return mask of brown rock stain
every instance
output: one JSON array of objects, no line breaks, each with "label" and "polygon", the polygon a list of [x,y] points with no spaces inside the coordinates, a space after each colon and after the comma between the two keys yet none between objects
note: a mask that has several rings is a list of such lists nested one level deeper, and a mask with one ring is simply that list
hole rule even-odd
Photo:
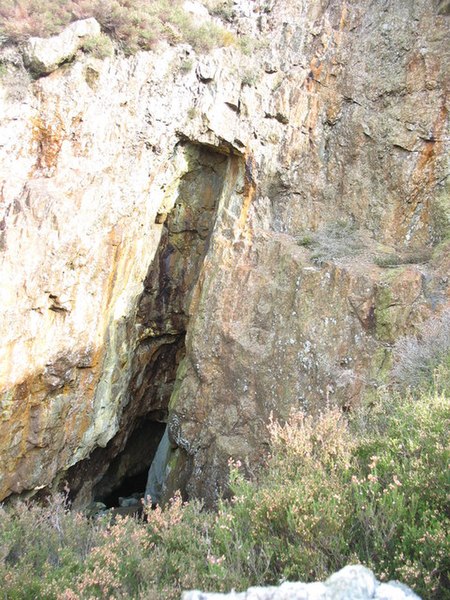
[{"label": "brown rock stain", "polygon": [[[247,220],[250,207],[256,193],[256,183],[254,178],[255,164],[253,157],[251,155],[247,155],[245,159],[244,181],[243,198],[242,204],[239,217],[236,226],[239,235],[244,237],[250,241],[251,239],[251,233],[250,229],[247,225]],[[230,166],[231,172],[229,176],[231,182],[235,182],[241,167],[238,161],[232,161]]]},{"label": "brown rock stain", "polygon": [[32,143],[37,145],[38,151],[37,164],[37,168],[49,171],[56,167],[58,158],[65,135],[65,131],[63,121],[58,112],[55,112],[52,117],[52,121],[39,115],[32,118],[31,124],[32,138],[31,136]]},{"label": "brown rock stain", "polygon": [[408,93],[425,89],[425,77],[426,73],[425,68],[425,62],[422,54],[418,51],[412,53],[406,67],[406,84]]},{"label": "brown rock stain", "polygon": [[[31,487],[49,483],[55,474],[49,464],[53,464],[55,469],[68,463],[79,442],[92,423],[92,409],[89,400],[85,400],[84,404],[73,405],[74,389],[80,398],[89,399],[93,397],[98,383],[98,373],[96,368],[103,360],[105,348],[100,347],[80,354],[80,366],[75,365],[77,361],[68,357],[73,364],[73,374],[69,380],[56,388],[49,383],[46,371],[39,372],[30,376],[19,384],[15,386],[11,393],[12,413],[7,421],[0,423],[0,445],[9,451],[3,455],[9,457],[4,470],[4,478],[0,485],[0,502],[11,493],[19,493]],[[40,468],[43,464],[46,475],[43,478]],[[51,364],[56,365],[59,359],[55,358]],[[35,480],[34,472],[39,475],[39,481]]]},{"label": "brown rock stain", "polygon": [[442,155],[444,150],[443,143],[443,138],[447,120],[447,109],[443,103],[433,125],[431,134],[428,139],[421,140],[422,148],[419,153],[415,167],[410,179],[411,185],[409,192],[406,197],[406,202],[398,202],[396,209],[393,224],[394,230],[397,236],[405,237],[415,215],[423,204],[419,217],[419,221],[415,226],[415,230],[421,229],[418,240],[422,243],[429,243],[429,225],[431,220],[430,209],[430,199],[437,182],[438,177],[436,173],[436,158]]}]

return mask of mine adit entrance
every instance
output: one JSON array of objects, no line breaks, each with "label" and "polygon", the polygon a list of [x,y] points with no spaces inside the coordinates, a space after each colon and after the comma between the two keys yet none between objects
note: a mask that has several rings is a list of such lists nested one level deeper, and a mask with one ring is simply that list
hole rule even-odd
[{"label": "mine adit entrance", "polygon": [[[127,404],[123,412],[119,432],[105,448],[97,448],[87,460],[72,467],[73,473],[68,483],[75,497],[86,478],[92,480],[91,499],[113,506],[119,504],[119,498],[144,492],[148,471],[164,432],[168,414],[169,401],[174,388],[178,367],[185,354],[185,338],[189,323],[189,308],[208,248],[217,213],[218,205],[229,173],[231,156],[204,147],[187,144],[184,149],[188,164],[188,171],[181,177],[174,206],[167,214],[158,214],[155,221],[162,226],[161,239],[155,256],[144,282],[144,290],[139,300],[135,322],[140,333],[132,362]],[[103,473],[100,478],[94,474]]]}]

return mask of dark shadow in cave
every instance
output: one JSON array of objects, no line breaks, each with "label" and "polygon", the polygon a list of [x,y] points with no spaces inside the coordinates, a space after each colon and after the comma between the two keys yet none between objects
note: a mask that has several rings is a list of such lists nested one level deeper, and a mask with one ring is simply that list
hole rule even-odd
[{"label": "dark shadow in cave", "polygon": [[119,497],[127,497],[145,490],[148,471],[154,455],[164,432],[166,424],[144,419],[133,432],[130,436],[124,449],[110,464],[105,474],[93,490],[93,495],[96,501],[100,501],[110,507],[119,505]]}]

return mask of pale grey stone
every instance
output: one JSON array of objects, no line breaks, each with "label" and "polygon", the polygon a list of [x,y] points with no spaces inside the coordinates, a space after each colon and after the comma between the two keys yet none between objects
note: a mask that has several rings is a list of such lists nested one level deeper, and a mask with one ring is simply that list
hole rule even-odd
[{"label": "pale grey stone", "polygon": [[334,600],[364,600],[367,598],[372,598],[375,592],[377,582],[375,577],[371,571],[365,567],[360,565],[348,565],[330,577],[325,584],[329,593]]},{"label": "pale grey stone", "polygon": [[420,600],[419,596],[415,594],[412,590],[405,585],[399,582],[395,581],[391,581],[388,583],[381,583],[377,588],[376,593],[374,597],[377,600],[405,600],[409,599],[414,600]]},{"label": "pale grey stone", "polygon": [[185,592],[181,600],[369,600],[373,599],[382,600],[420,600],[420,598],[405,585],[397,582],[392,582],[380,584],[369,569],[361,565],[348,565],[330,577],[325,583],[315,582],[310,584],[305,583],[285,582],[278,587],[253,587],[244,592],[237,593],[233,591],[228,594],[212,593],[205,593],[198,591]]},{"label": "pale grey stone", "polygon": [[134,497],[119,497],[119,506],[124,507],[140,506],[140,500]]}]

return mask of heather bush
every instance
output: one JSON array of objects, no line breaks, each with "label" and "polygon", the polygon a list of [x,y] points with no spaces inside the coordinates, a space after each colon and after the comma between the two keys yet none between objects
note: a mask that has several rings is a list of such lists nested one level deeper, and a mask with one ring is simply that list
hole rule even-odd
[{"label": "heather bush", "polygon": [[110,38],[106,35],[101,33],[101,34],[93,36],[89,36],[84,42],[82,48],[84,52],[91,54],[96,58],[103,59],[107,57],[112,55],[114,50],[113,45]]},{"label": "heather bush", "polygon": [[[272,453],[267,470],[262,478],[263,486],[258,494],[257,503],[252,512],[253,534],[260,545],[267,539],[275,541],[271,550],[273,572],[276,576],[288,579],[320,579],[341,566],[342,556],[346,554],[347,543],[342,530],[342,524],[351,509],[344,492],[350,466],[352,445],[345,420],[339,410],[334,408],[327,410],[316,417],[306,416],[301,412],[293,413],[287,424],[282,426],[275,422],[270,425]],[[286,487],[286,481],[293,482]]]},{"label": "heather bush", "polygon": [[60,0],[24,0],[20,2],[16,0],[2,0],[0,7],[0,42],[5,41],[22,42],[30,36],[42,36],[47,37],[58,33],[73,20],[73,14],[72,10],[76,7],[76,3],[70,1],[64,2]]},{"label": "heather bush", "polygon": [[401,399],[390,397],[381,403],[378,419],[372,419],[371,430],[362,436],[357,451],[358,473],[353,479],[352,503],[356,509],[353,525],[355,542],[360,559],[376,569],[383,577],[400,579],[428,598],[447,598],[450,548],[449,533],[448,494],[450,490],[448,469],[449,457],[448,433],[450,429],[450,409],[448,396],[435,390],[416,397],[409,395]]},{"label": "heather bush", "polygon": [[365,411],[356,412],[350,419],[334,406],[314,416],[294,411],[286,423],[270,422],[269,431],[271,452],[255,479],[247,479],[239,462],[230,462],[231,500],[220,502],[216,513],[204,511],[198,502],[183,503],[179,494],[164,508],[148,511],[147,522],[126,518],[92,520],[68,510],[63,498],[55,498],[47,507],[21,503],[10,509],[0,509],[0,575],[4,581],[3,592],[6,599],[46,598],[61,600],[104,598],[176,599],[183,589],[196,588],[221,591],[258,584],[278,583],[282,579],[314,580],[323,578],[348,563],[360,562],[372,568],[381,580],[401,579],[426,599],[449,600],[450,540],[448,505],[449,483],[448,468],[449,454],[450,406],[448,394],[436,385],[415,394],[381,393]]},{"label": "heather bush", "polygon": [[59,588],[72,580],[84,567],[84,562],[94,545],[101,526],[90,522],[81,515],[69,512],[65,496],[56,496],[45,506],[21,502],[7,510],[0,508],[0,578],[3,582],[2,592],[8,600],[21,600],[52,597],[51,588],[55,585]]},{"label": "heather bush", "polygon": [[448,504],[450,485],[448,469],[450,456],[448,438],[450,427],[450,404],[448,395],[433,390],[418,396],[390,396],[379,401],[378,409],[371,419],[370,428],[358,432],[360,440],[356,453],[357,465],[352,480],[351,502],[354,511],[350,529],[352,549],[362,562],[373,568],[384,579],[400,579],[427,598],[449,598],[450,549]]}]

